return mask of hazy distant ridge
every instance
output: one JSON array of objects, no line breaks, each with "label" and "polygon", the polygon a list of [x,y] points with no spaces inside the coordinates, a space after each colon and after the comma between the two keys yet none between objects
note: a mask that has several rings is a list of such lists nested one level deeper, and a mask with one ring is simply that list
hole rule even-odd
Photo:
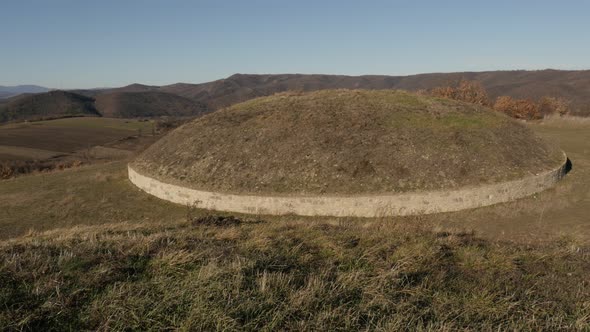
[{"label": "hazy distant ridge", "polygon": [[[71,90],[69,92],[96,99],[98,112],[104,116],[126,116],[143,117],[167,115],[172,116],[198,115],[250,99],[290,90],[309,91],[344,88],[349,89],[400,89],[412,91],[456,84],[462,79],[475,80],[481,82],[488,91],[492,99],[504,95],[516,98],[529,98],[537,100],[545,96],[562,97],[571,102],[572,113],[576,115],[590,116],[590,70],[569,71],[555,70],[546,70],[530,71],[519,70],[511,71],[436,73],[401,76],[374,75],[356,76],[309,74],[236,74],[224,79],[199,84],[179,83],[163,86],[150,86],[137,83],[118,88]],[[0,99],[2,93],[14,94],[47,92],[47,88],[31,85],[24,85],[16,87],[0,87]],[[1,102],[8,103],[10,99],[5,99]]]},{"label": "hazy distant ridge", "polygon": [[17,86],[0,86],[0,98],[7,98],[21,94],[26,93],[41,93],[50,91],[51,89],[45,87],[34,85],[19,85]]},{"label": "hazy distant ridge", "polygon": [[204,103],[212,110],[256,97],[269,95],[288,90],[308,91],[339,88],[360,89],[401,89],[413,91],[441,86],[457,84],[462,78],[480,81],[488,91],[492,99],[504,95],[519,98],[531,98],[536,100],[544,96],[562,97],[570,101],[573,114],[590,116],[590,70],[571,71],[553,70],[525,71],[511,71],[469,72],[423,74],[407,76],[394,76],[376,75],[354,76],[306,74],[281,74],[265,75],[235,74],[225,79],[199,84],[179,83],[160,87],[160,91],[172,93]]}]

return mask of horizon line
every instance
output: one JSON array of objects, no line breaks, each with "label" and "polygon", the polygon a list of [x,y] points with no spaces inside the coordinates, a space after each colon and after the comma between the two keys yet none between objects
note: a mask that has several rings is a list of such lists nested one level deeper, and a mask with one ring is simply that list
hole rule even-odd
[{"label": "horizon line", "polygon": [[458,74],[496,72],[514,72],[523,71],[528,72],[551,71],[573,72],[576,71],[590,71],[590,68],[580,69],[561,69],[551,68],[538,69],[510,69],[463,71],[446,71],[424,72],[409,74],[389,75],[391,74],[366,74],[356,75],[327,73],[286,72],[264,73],[243,73],[237,72],[225,77],[207,81],[195,82],[180,81],[164,84],[153,84],[139,83],[137,81],[117,86],[95,87],[82,87],[60,88],[55,88],[33,83],[9,84],[1,83],[0,87],[6,87],[13,88],[27,86],[33,86],[47,89],[50,91],[63,90],[61,91],[78,90],[103,90],[121,88],[133,85],[140,85],[154,87],[160,87],[178,84],[190,84],[194,85],[203,84],[226,79],[236,75],[250,75],[254,76],[273,75],[309,75],[332,76],[359,77],[373,76],[394,77],[406,77],[422,75],[443,74]]}]

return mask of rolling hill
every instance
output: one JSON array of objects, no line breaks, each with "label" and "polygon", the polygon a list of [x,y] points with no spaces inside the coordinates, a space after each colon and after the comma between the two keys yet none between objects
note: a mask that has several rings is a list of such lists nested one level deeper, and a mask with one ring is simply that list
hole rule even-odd
[{"label": "rolling hill", "polygon": [[563,97],[571,101],[573,114],[590,116],[590,70],[579,71],[542,70],[538,71],[500,71],[478,72],[438,73],[404,76],[379,76],[373,75],[359,76],[287,74],[267,75],[259,75],[237,74],[221,80],[199,84],[179,83],[160,87],[158,90],[175,94],[205,103],[213,110],[253,98],[290,90],[313,91],[313,90],[347,88],[352,89],[402,89],[412,91],[440,86],[457,84],[462,78],[480,81],[493,98],[504,95],[520,98],[530,98],[537,99],[543,96]]},{"label": "rolling hill", "polygon": [[10,98],[11,97],[26,93],[41,93],[50,91],[50,89],[41,86],[33,85],[19,85],[17,86],[0,86],[0,99]]},{"label": "rolling hill", "polygon": [[34,94],[26,94],[17,96],[0,105],[0,122],[48,119],[75,116],[100,116],[94,105],[94,99],[74,93],[63,91],[51,91],[46,93]]},{"label": "rolling hill", "polygon": [[37,94],[23,94],[6,99],[0,100],[0,122],[33,121],[38,120],[77,116],[99,116],[119,118],[128,118],[170,116],[181,117],[197,116],[208,112],[208,108],[204,103],[173,94],[145,89],[135,86],[109,90],[87,90],[93,93],[82,93],[86,90],[66,91],[59,90]]},{"label": "rolling hill", "polygon": [[[162,86],[143,85],[137,83],[118,88],[75,90],[68,91],[73,95],[78,95],[82,98],[96,99],[96,111],[105,117],[193,116],[251,99],[286,91],[311,91],[329,89],[399,89],[413,91],[457,84],[461,79],[475,80],[481,82],[493,99],[504,95],[516,98],[531,98],[536,100],[544,96],[562,97],[571,102],[571,114],[590,117],[590,70],[569,71],[549,70],[527,71],[522,70],[510,71],[436,73],[400,76],[371,75],[357,76],[307,74],[236,74],[224,79],[199,84],[179,83]],[[18,120],[42,118],[54,113],[64,113],[71,116],[70,110],[57,112],[52,98],[18,96],[25,99],[15,104],[14,98],[0,100],[0,121]],[[35,111],[31,107],[17,106],[26,104],[26,98],[35,98]],[[15,107],[24,107],[25,114],[18,116],[14,113]],[[42,102],[48,102],[47,107],[42,107]],[[0,87],[0,99],[2,92],[4,87]]]},{"label": "rolling hill", "polygon": [[120,117],[127,118],[144,117],[167,116],[196,116],[207,112],[206,104],[176,95],[168,93],[153,91],[129,92],[123,92],[119,91],[106,93],[97,95],[95,105],[100,114],[106,117]]},{"label": "rolling hill", "polygon": [[152,86],[136,83],[125,86],[113,88],[104,88],[82,89],[72,89],[68,91],[90,97],[94,98],[99,95],[112,93],[119,92],[139,92],[158,91],[160,87],[158,86]]}]

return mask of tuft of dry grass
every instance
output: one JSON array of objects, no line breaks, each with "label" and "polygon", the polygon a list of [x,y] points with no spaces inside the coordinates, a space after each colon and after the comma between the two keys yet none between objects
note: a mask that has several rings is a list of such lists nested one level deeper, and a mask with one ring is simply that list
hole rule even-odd
[{"label": "tuft of dry grass", "polygon": [[587,127],[590,123],[590,118],[570,115],[558,116],[560,115],[551,115],[546,117],[541,121],[539,121],[539,124],[558,128],[579,127]]},{"label": "tuft of dry grass", "polygon": [[376,222],[366,224],[293,221],[284,222],[240,223],[228,228],[214,224],[197,224],[189,222],[81,226],[25,236],[0,243],[0,325],[9,330],[258,330],[506,330],[583,330],[590,325],[590,249],[565,240],[549,246],[535,247],[484,241],[469,233],[453,232],[433,232],[416,225]]}]

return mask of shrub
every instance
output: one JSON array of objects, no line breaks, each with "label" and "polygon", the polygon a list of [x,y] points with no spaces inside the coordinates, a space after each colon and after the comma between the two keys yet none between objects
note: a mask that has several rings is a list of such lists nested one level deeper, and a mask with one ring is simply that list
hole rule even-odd
[{"label": "shrub", "polygon": [[512,117],[519,119],[537,119],[541,118],[539,111],[539,106],[533,101],[529,99],[515,99],[511,97],[507,96],[502,96],[497,98],[494,107],[495,110],[506,114]]},{"label": "shrub", "polygon": [[165,133],[170,131],[194,119],[195,118],[180,118],[170,117],[168,118],[164,118],[156,120],[153,128],[153,132],[156,133]]},{"label": "shrub", "polygon": [[556,115],[563,116],[569,113],[569,103],[566,99],[562,98],[550,97],[545,96],[540,100],[539,105],[539,111],[540,115],[544,117],[550,115]]},{"label": "shrub", "polygon": [[493,107],[497,111],[501,112],[518,119],[524,119],[528,120],[535,119],[539,119],[546,116],[557,114],[561,116],[565,115],[569,113],[569,103],[566,99],[546,96],[541,99],[538,103],[530,99],[516,99],[509,96],[502,96],[498,97],[493,105],[490,100],[487,92],[480,82],[462,79],[456,86],[442,86],[434,88],[428,91],[423,90],[419,90],[417,94],[425,94],[437,97],[451,99],[466,102],[477,105]]},{"label": "shrub", "polygon": [[462,80],[459,84],[457,91],[458,96],[458,100],[469,102],[478,105],[487,106],[491,105],[486,89],[482,86],[480,82],[476,81],[472,81]]},{"label": "shrub", "polygon": [[491,106],[487,91],[478,81],[469,81],[462,78],[457,87],[446,86],[442,87],[438,87],[431,90],[430,94],[437,97],[447,98],[484,106]]}]

